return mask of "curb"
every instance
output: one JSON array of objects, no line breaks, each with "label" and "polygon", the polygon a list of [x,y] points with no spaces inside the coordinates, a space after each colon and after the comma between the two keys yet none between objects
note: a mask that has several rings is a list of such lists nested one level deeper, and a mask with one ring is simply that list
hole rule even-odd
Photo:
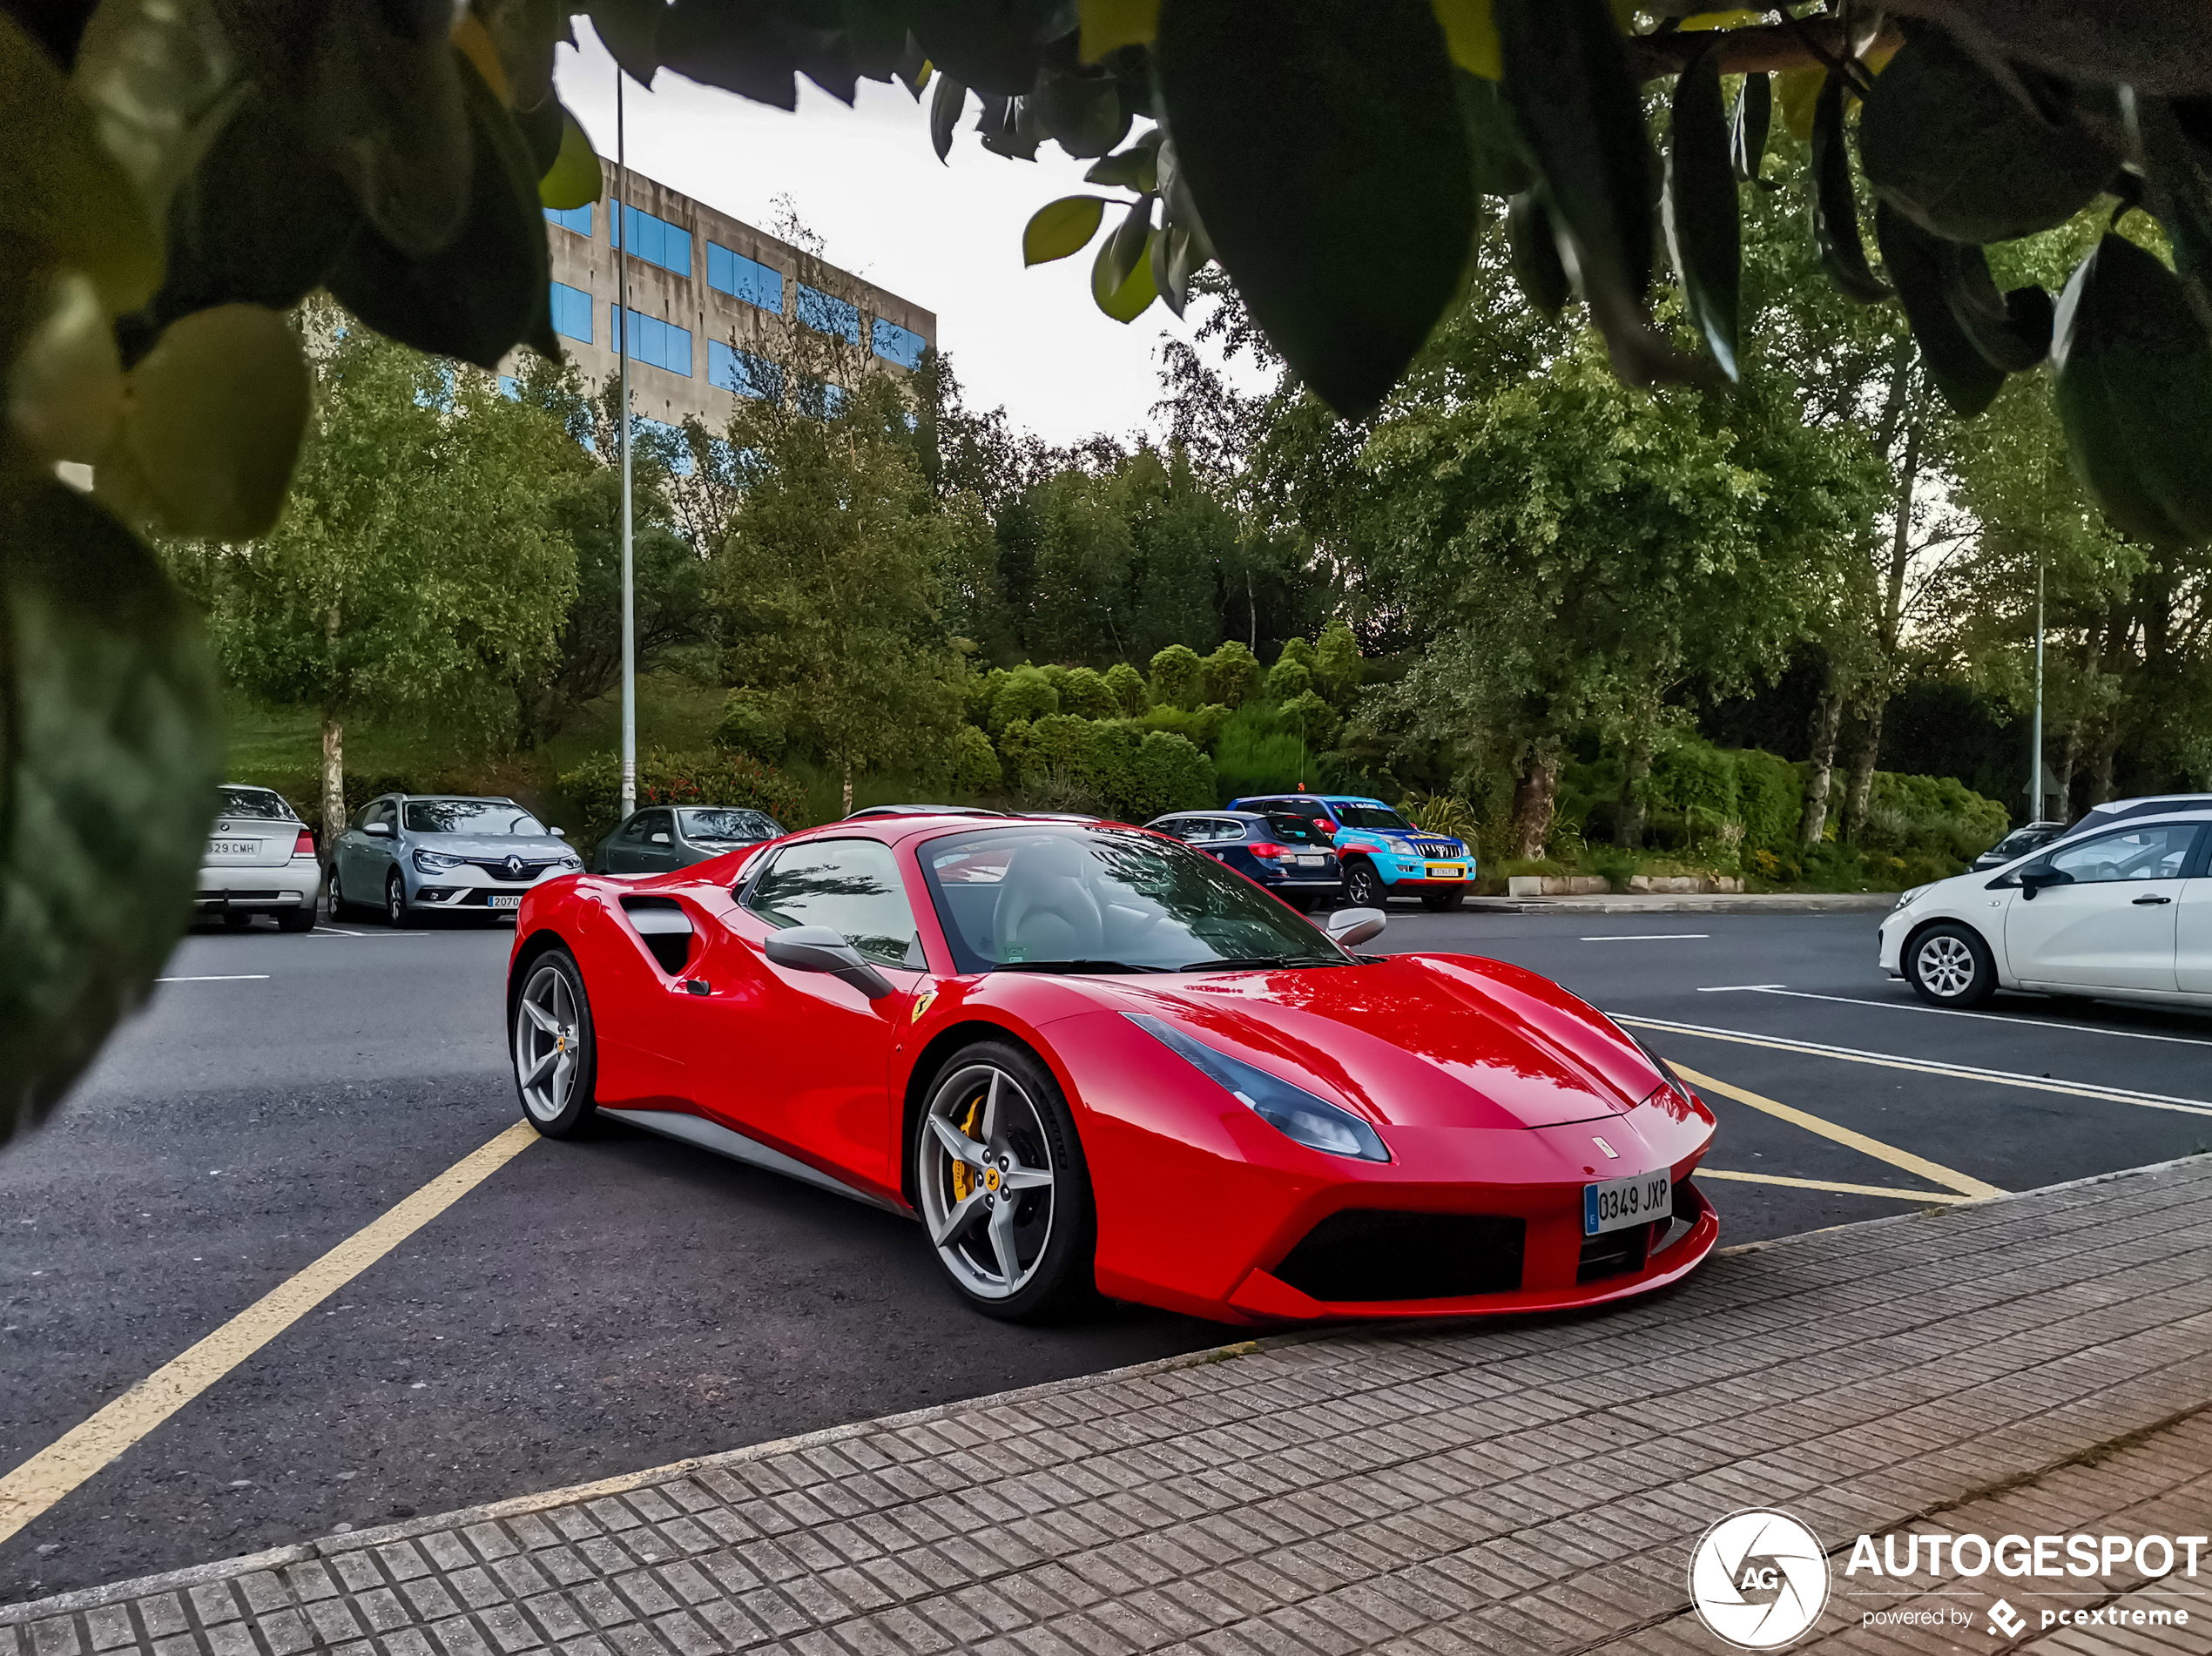
[{"label": "curb", "polygon": [[[683,1459],[579,1484],[530,1493],[371,1528],[334,1533],[315,1539],[0,1607],[0,1628],[23,1625],[307,1561],[617,1495],[700,1471],[851,1440],[885,1429],[928,1423],[975,1410],[1003,1407],[1041,1397],[1067,1395],[1129,1379],[1200,1367],[1268,1351],[1341,1337],[1402,1336],[1447,1329],[1464,1330],[1473,1319],[1430,1317],[1293,1330],[1197,1351],[847,1424]],[[2212,1161],[2209,1152],[1935,1208],[1917,1210],[1715,1249],[1714,1261],[1762,1254],[1835,1232],[1925,1222],[1967,1208],[1977,1208],[2149,1175]],[[1540,1318],[1500,1317],[1501,1325],[1525,1325]]]}]

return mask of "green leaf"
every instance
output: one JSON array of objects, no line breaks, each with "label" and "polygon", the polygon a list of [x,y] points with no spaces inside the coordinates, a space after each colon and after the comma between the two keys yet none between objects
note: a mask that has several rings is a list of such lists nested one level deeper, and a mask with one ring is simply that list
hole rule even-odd
[{"label": "green leaf", "polygon": [[668,13],[667,0],[590,0],[587,9],[595,31],[621,69],[643,85],[650,89],[660,63],[659,30]]},{"label": "green leaf", "polygon": [[1023,245],[1025,267],[1068,257],[1087,246],[1102,222],[1107,201],[1096,196],[1069,196],[1049,204],[1034,214],[1024,230]]},{"label": "green leaf", "polygon": [[1082,159],[1104,157],[1128,134],[1132,116],[1120,98],[1117,84],[1109,75],[1055,72],[1049,70],[1039,76],[1033,97],[1042,129],[1069,155]]},{"label": "green leaf", "polygon": [[236,59],[210,0],[107,0],[94,9],[78,43],[71,80],[95,116],[103,145],[132,178],[154,219],[165,217],[172,194],[238,109],[243,96]]},{"label": "green leaf", "polygon": [[2028,371],[2041,363],[2048,353],[2053,333],[2054,307],[2050,295],[2040,286],[2031,285],[1999,293],[1983,248],[1975,245],[1938,241],[1946,283],[1946,295],[1955,320],[1986,361],[2009,373]]},{"label": "green leaf", "polygon": [[1673,98],[1665,166],[1663,217],[1670,254],[1682,279],[1686,303],[1722,370],[1732,382],[1740,377],[1737,365],[1742,248],[1740,211],[1720,83],[1718,50],[1709,47],[1679,74]]},{"label": "green leaf", "polygon": [[1139,193],[1157,192],[1157,155],[1165,137],[1164,130],[1156,126],[1142,136],[1134,145],[1096,162],[1084,175],[1085,181],[1110,187],[1125,188]]},{"label": "green leaf", "polygon": [[1157,296],[1147,242],[1139,242],[1131,268],[1118,276],[1110,264],[1120,235],[1102,243],[1094,263],[1091,285],[1095,301],[1101,311],[1119,322],[1129,323],[1143,312]]},{"label": "green leaf", "polygon": [[1514,279],[1533,306],[1547,316],[1557,316],[1571,297],[1570,284],[1560,256],[1555,231],[1540,193],[1532,190],[1513,197],[1508,203],[1507,223],[1509,252]]},{"label": "green leaf", "polygon": [[1462,71],[1454,77],[1477,192],[1507,199],[1527,191],[1535,181],[1534,171],[1497,82]]},{"label": "green leaf", "polygon": [[1033,161],[1044,133],[1032,98],[1023,95],[1009,98],[987,97],[977,125],[983,148],[1005,158]]},{"label": "green leaf", "polygon": [[968,88],[948,74],[939,72],[932,98],[929,123],[932,144],[941,163],[947,161],[954,130],[964,108]]},{"label": "green leaf", "polygon": [[472,153],[470,101],[464,90],[463,56],[450,44],[443,27],[414,30],[424,16],[403,8],[347,5],[331,9],[319,56],[317,94],[311,104],[323,147],[352,190],[363,212],[386,241],[408,257],[424,258],[445,247],[459,233],[470,205],[472,172],[478,162]]},{"label": "green leaf", "polygon": [[2212,330],[2212,105],[2199,98],[2182,103],[2141,95],[2128,86],[2120,88],[2120,108],[2142,170],[2148,205],[2167,232],[2176,266],[2202,321]]},{"label": "green leaf", "polygon": [[2053,350],[2058,407],[2075,474],[2109,520],[2132,536],[2171,545],[2212,538],[2212,339],[2199,324],[2177,277],[2155,256],[2116,234],[2107,233],[2074,273],[2057,306]]},{"label": "green leaf", "polygon": [[5,11],[0,11],[0,129],[8,134],[7,188],[0,191],[0,360],[13,356],[18,330],[36,325],[25,306],[34,273],[55,264],[83,271],[92,279],[111,313],[132,311],[145,304],[162,279],[163,243],[131,179],[102,147],[90,112],[41,47]]},{"label": "green leaf", "polygon": [[1871,273],[1865,258],[1844,130],[1843,97],[1847,87],[1842,77],[1831,71],[1823,84],[1815,108],[1808,178],[1815,244],[1821,263],[1837,288],[1854,302],[1869,305],[1891,298],[1892,290]]},{"label": "green leaf", "polygon": [[1042,65],[1044,43],[1074,34],[1077,20],[1071,4],[1063,9],[1035,0],[905,0],[912,30],[939,68],[983,94],[1011,96],[1029,91]]},{"label": "green leaf", "polygon": [[2063,224],[2090,203],[2114,178],[2119,158],[2093,137],[2064,105],[2062,90],[2026,70],[2017,71],[2024,82],[2046,89],[2056,112],[2054,119],[2030,109],[1939,28],[1916,31],[1875,79],[1858,124],[1859,161],[1873,190],[1923,228],[1954,241],[1983,243],[2020,237]]},{"label": "green leaf", "polygon": [[1893,282],[1929,377],[1952,411],[1961,418],[1973,418],[1985,411],[2003,387],[2006,372],[1987,361],[1954,316],[1950,293],[1952,284],[1943,245],[1884,201],[1876,205],[1875,231],[1884,263]]},{"label": "green leaf", "polygon": [[1646,134],[1641,95],[1608,0],[1494,0],[1493,12],[1503,51],[1505,96],[1536,159],[1546,201],[1572,280],[1606,340],[1616,374],[1635,385],[1666,380],[1703,382],[1715,377],[1711,363],[1678,353],[1651,326],[1646,307],[1656,232],[1651,185],[1655,171]]},{"label": "green leaf", "polygon": [[[772,17],[754,7],[732,7],[724,0],[675,0],[658,25],[657,45],[661,64],[681,75],[777,108],[795,110],[797,99],[796,73],[801,69],[800,54],[775,30]],[[847,62],[841,78],[833,73],[826,89],[849,104],[852,100],[852,74]],[[826,74],[829,66],[816,64]]]},{"label": "green leaf", "polygon": [[546,354],[558,356],[547,321],[550,260],[537,183],[520,135],[474,69],[462,65],[466,107],[475,139],[469,197],[461,230],[449,245],[427,258],[415,259],[367,225],[353,239],[329,279],[330,291],[355,315],[378,331],[419,349],[493,368],[509,350],[527,339]]},{"label": "green leaf", "polygon": [[147,549],[90,499],[51,480],[15,477],[0,492],[0,1138],[30,1128],[58,1102],[122,1015],[141,1004],[189,919],[223,756],[216,678],[197,623]]},{"label": "green leaf", "polygon": [[1165,0],[1153,52],[1159,88],[1182,174],[1216,252],[1258,323],[1296,374],[1328,405],[1351,418],[1366,414],[1388,393],[1455,293],[1474,231],[1474,192],[1463,122],[1442,34],[1426,0],[1278,0],[1258,27],[1241,0]]},{"label": "green leaf", "polygon": [[591,143],[573,114],[561,107],[561,140],[558,156],[539,180],[539,197],[543,205],[557,210],[570,210],[599,201],[604,192],[603,172]]},{"label": "green leaf", "polygon": [[1107,291],[1116,291],[1125,286],[1132,272],[1144,256],[1150,235],[1154,198],[1145,195],[1131,205],[1120,225],[1102,250],[1101,279]]},{"label": "green leaf", "polygon": [[1737,178],[1746,181],[1758,180],[1772,117],[1771,75],[1764,72],[1745,73],[1731,116],[1730,136],[1730,161]]}]

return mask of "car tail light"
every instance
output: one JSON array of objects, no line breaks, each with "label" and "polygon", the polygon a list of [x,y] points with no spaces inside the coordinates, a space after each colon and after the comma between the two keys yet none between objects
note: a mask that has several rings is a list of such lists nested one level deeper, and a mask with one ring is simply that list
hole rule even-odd
[{"label": "car tail light", "polygon": [[1280,844],[1271,842],[1263,842],[1249,845],[1247,849],[1254,857],[1270,860],[1279,858],[1286,853],[1286,847]]},{"label": "car tail light", "polygon": [[311,831],[303,827],[299,831],[291,854],[294,858],[315,857],[316,852],[314,838]]}]

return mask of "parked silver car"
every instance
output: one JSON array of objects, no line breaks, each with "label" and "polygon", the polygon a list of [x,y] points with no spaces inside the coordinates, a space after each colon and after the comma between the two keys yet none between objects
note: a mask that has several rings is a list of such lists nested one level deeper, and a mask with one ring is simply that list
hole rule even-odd
[{"label": "parked silver car", "polygon": [[307,932],[314,927],[320,870],[312,834],[284,797],[266,787],[226,784],[221,789],[219,813],[204,852],[197,896],[197,918],[220,918],[230,927],[244,928],[256,913],[270,913],[286,932]]},{"label": "parked silver car", "polygon": [[685,867],[730,852],[744,845],[781,837],[787,831],[773,818],[757,810],[711,806],[657,807],[638,809],[599,843],[592,859],[593,872],[614,874],[661,872]]},{"label": "parked silver car", "polygon": [[327,877],[331,916],[339,919],[353,905],[377,905],[395,927],[422,913],[444,912],[489,917],[518,909],[523,892],[540,881],[583,869],[558,828],[550,829],[516,802],[504,798],[386,795],[366,804],[334,845]]}]

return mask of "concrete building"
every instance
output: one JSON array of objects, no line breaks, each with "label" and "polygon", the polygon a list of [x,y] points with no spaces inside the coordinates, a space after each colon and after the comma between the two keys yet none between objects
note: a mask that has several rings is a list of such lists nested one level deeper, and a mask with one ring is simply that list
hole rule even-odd
[{"label": "concrete building", "polygon": [[[598,204],[565,212],[548,209],[554,329],[587,380],[603,385],[617,374],[617,259],[628,250],[631,404],[637,415],[673,425],[691,414],[717,429],[730,417],[738,396],[780,394],[803,327],[844,345],[833,353],[846,373],[908,373],[935,338],[935,314],[631,170],[625,178],[623,223],[615,222],[615,168],[602,158],[605,192]],[[833,403],[849,386],[826,393]]]}]

